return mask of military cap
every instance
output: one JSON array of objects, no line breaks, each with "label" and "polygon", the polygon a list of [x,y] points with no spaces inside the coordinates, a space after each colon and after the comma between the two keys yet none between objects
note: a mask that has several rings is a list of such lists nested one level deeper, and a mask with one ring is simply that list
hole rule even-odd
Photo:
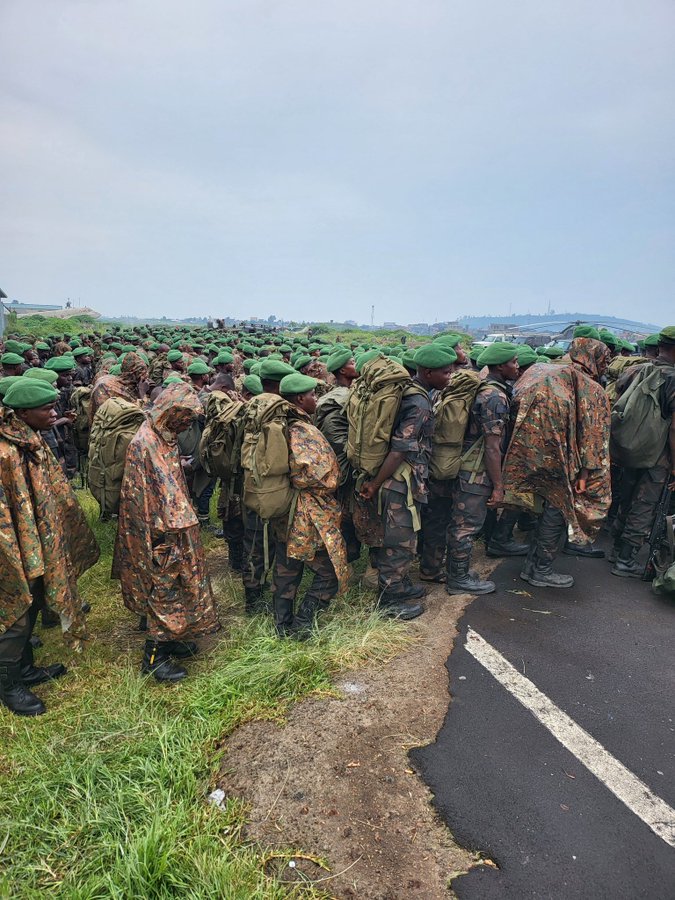
[{"label": "military cap", "polygon": [[338,348],[329,356],[326,362],[326,367],[329,372],[334,373],[347,364],[353,358],[353,354],[350,348]]},{"label": "military cap", "polygon": [[312,362],[314,358],[307,354],[303,354],[297,357],[293,365],[296,370],[301,370],[305,366]]},{"label": "military cap", "polygon": [[76,339],[72,339],[69,343],[70,343],[70,347],[73,349],[77,348],[81,346],[81,342],[80,341]]},{"label": "military cap", "polygon": [[58,372],[52,369],[34,367],[27,370],[22,377],[25,377],[44,381],[50,384],[54,384],[58,379]]},{"label": "military cap", "polygon": [[401,362],[406,368],[416,370],[417,366],[414,360],[416,350],[412,349],[407,349],[404,353],[401,358]]},{"label": "military cap", "polygon": [[213,371],[207,364],[200,360],[197,360],[190,364],[187,369],[187,374],[191,376],[201,376],[209,374]]},{"label": "military cap", "polygon": [[10,386],[4,397],[4,405],[14,409],[34,409],[54,403],[59,398],[59,392],[51,385],[46,382],[34,379],[22,378]]},{"label": "military cap", "polygon": [[234,359],[233,355],[227,351],[221,350],[218,354],[214,359],[212,363],[214,365],[228,365],[233,363]]},{"label": "military cap", "polygon": [[244,343],[239,347],[240,353],[251,355],[255,355],[256,351],[254,347],[249,343]]},{"label": "military cap", "polygon": [[35,350],[48,351],[51,349],[49,345],[45,342],[41,341],[35,343]]},{"label": "military cap", "polygon": [[597,340],[601,339],[598,329],[590,325],[577,325],[574,330],[573,335],[574,338],[582,337],[585,338],[591,338]]},{"label": "military cap", "polygon": [[122,367],[120,363],[118,363],[110,368],[109,373],[109,374],[114,375],[120,375],[122,370]]},{"label": "military cap", "polygon": [[507,342],[494,342],[484,349],[477,360],[477,365],[481,367],[486,366],[494,366],[504,364],[514,359],[517,355],[517,347]]},{"label": "military cap", "polygon": [[23,352],[22,347],[22,343],[12,339],[10,339],[5,342],[5,351],[10,353],[19,354],[19,355]]},{"label": "military cap", "polygon": [[460,343],[461,339],[461,335],[452,333],[453,334],[445,334],[437,336],[433,339],[433,343],[440,344],[451,347],[453,349]]},{"label": "military cap", "polygon": [[12,384],[22,379],[23,376],[6,376],[0,379],[0,397],[4,397],[5,394]]},{"label": "military cap", "polygon": [[64,354],[63,356],[50,358],[45,363],[45,368],[53,370],[57,372],[63,372],[72,371],[76,367],[75,360],[71,357]]},{"label": "military cap", "polygon": [[262,381],[268,380],[271,381],[281,381],[286,375],[295,374],[294,368],[288,364],[280,360],[267,358],[262,361],[259,374]]},{"label": "military cap", "polygon": [[438,369],[453,364],[457,359],[457,355],[453,348],[448,345],[435,344],[431,343],[421,347],[415,352],[414,361],[417,368]]},{"label": "military cap", "polygon": [[520,366],[525,366],[533,364],[539,361],[540,358],[536,352],[527,344],[523,344],[517,346],[517,358]]},{"label": "military cap", "polygon": [[180,375],[176,373],[172,373],[166,377],[162,383],[162,386],[165,387],[171,384],[178,383],[184,383]]},{"label": "military cap", "polygon": [[280,352],[284,353],[288,353],[292,350],[291,346],[285,343],[282,343],[278,348]]},{"label": "military cap", "polygon": [[294,395],[303,394],[308,392],[314,390],[318,382],[316,379],[298,372],[286,375],[280,382],[279,390],[282,395]]},{"label": "military cap", "polygon": [[82,356],[91,355],[92,351],[90,347],[86,346],[81,346],[73,351],[73,357],[77,358]]},{"label": "military cap", "polygon": [[258,376],[260,375],[260,371],[262,364],[262,359],[257,361],[252,361],[251,360],[252,364],[249,368],[249,373]]},{"label": "military cap", "polygon": [[599,330],[599,336],[600,340],[607,346],[613,348],[611,349],[616,349],[619,345],[617,337],[612,333],[606,330]]},{"label": "military cap", "polygon": [[559,358],[563,356],[565,352],[561,347],[555,345],[550,347],[545,347],[542,354],[550,359]]},{"label": "military cap", "polygon": [[373,349],[363,352],[356,360],[356,371],[360,374],[364,366],[369,362],[379,356],[382,355],[378,349]]},{"label": "military cap", "polygon": [[263,386],[259,377],[255,375],[247,375],[243,380],[242,385],[245,390],[256,396],[263,393]]},{"label": "military cap", "polygon": [[19,365],[23,365],[25,361],[20,355],[14,352],[5,352],[0,358],[0,363],[3,365],[9,365],[14,366]]},{"label": "military cap", "polygon": [[470,350],[468,355],[470,360],[474,362],[478,362],[477,361],[484,349],[483,347],[472,347]]},{"label": "military cap", "polygon": [[244,359],[242,365],[246,372],[249,372],[256,363],[256,359]]},{"label": "military cap", "polygon": [[657,333],[648,336],[644,339],[643,343],[645,347],[657,347],[659,342],[660,335]]},{"label": "military cap", "polygon": [[668,345],[672,345],[675,344],[675,326],[667,326],[659,332],[658,338],[660,343]]},{"label": "military cap", "polygon": [[173,349],[167,352],[167,360],[171,363],[179,361],[184,357],[181,351],[177,349]]}]

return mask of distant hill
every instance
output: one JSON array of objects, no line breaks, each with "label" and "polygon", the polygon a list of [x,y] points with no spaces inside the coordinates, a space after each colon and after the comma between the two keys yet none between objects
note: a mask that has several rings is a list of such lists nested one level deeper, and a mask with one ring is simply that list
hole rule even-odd
[{"label": "distant hill", "polygon": [[651,333],[660,330],[661,326],[650,323],[624,319],[612,316],[582,312],[574,312],[546,315],[531,315],[527,314],[506,316],[501,315],[471,316],[462,316],[457,320],[468,330],[486,330],[496,323],[518,326],[541,324],[546,324],[562,326],[579,321],[606,325],[611,328],[647,333]]}]

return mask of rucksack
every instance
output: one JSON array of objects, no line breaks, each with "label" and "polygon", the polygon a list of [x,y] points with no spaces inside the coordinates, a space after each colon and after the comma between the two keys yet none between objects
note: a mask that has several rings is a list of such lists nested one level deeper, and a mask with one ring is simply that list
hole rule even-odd
[{"label": "rucksack", "polygon": [[429,464],[430,476],[438,480],[447,480],[455,478],[468,459],[470,452],[474,455],[479,454],[482,447],[481,438],[476,442],[467,453],[463,455],[463,444],[472,406],[478,393],[486,384],[481,378],[479,372],[463,369],[454,373],[449,384],[442,392],[434,408],[434,429],[431,458]]},{"label": "rucksack", "polygon": [[348,460],[357,471],[370,476],[376,475],[389,451],[392,433],[404,393],[413,386],[410,375],[403,365],[391,358],[380,356],[370,361],[364,366],[360,376],[352,385],[346,407],[347,418],[349,427],[346,451]]},{"label": "rucksack", "polygon": [[119,511],[120,494],[126,459],[126,452],[129,444],[145,419],[145,415],[138,405],[118,397],[112,397],[102,404],[95,414],[91,429],[89,448],[89,486],[92,494],[100,505],[101,516],[115,514]]},{"label": "rucksack", "polygon": [[74,389],[70,398],[70,406],[75,411],[76,416],[72,426],[74,444],[77,450],[83,453],[87,453],[90,437],[90,431],[89,416],[91,404],[92,386],[81,386]]},{"label": "rucksack", "polygon": [[209,394],[205,404],[205,425],[200,444],[200,460],[205,470],[213,477],[219,477],[228,482],[241,471],[241,448],[245,402],[234,400],[226,393],[219,391],[214,391]]},{"label": "rucksack", "polygon": [[248,402],[244,416],[241,462],[244,475],[243,484],[243,503],[265,521],[284,516],[290,511],[294,494],[290,479],[289,454],[287,438],[287,425],[293,413],[293,406],[281,397],[273,394],[264,393],[254,397]]},{"label": "rucksack", "polygon": [[[664,366],[645,365],[614,405],[611,414],[611,429],[610,454],[613,461],[620,465],[631,468],[650,468],[656,464],[664,449],[671,421],[663,417],[661,403],[661,389],[664,382]],[[669,368],[669,374],[675,375],[675,371]]]},{"label": "rucksack", "polygon": [[642,365],[648,362],[647,358],[643,357],[628,357],[618,356],[611,361],[606,374],[607,384],[605,390],[612,407],[617,399],[617,382],[620,377],[627,369],[637,365]]}]

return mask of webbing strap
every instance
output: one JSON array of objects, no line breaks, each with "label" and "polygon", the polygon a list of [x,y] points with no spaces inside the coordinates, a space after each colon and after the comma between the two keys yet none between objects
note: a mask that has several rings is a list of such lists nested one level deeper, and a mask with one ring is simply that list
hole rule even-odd
[{"label": "webbing strap", "polygon": [[[407,488],[406,497],[406,504],[412,518],[414,531],[418,533],[421,529],[421,521],[418,508],[413,495],[412,486],[412,469],[409,463],[405,461],[400,464],[392,477],[396,480],[405,482]],[[381,501],[380,503],[380,515],[381,513]]]}]

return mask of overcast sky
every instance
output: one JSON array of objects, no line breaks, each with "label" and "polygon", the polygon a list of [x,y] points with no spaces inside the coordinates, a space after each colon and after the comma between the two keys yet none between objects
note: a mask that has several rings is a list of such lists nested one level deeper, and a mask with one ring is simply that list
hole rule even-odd
[{"label": "overcast sky", "polygon": [[12,298],[31,302],[63,302],[68,295],[107,314],[264,316],[369,321],[373,302],[376,322],[446,321],[462,314],[583,310],[672,324],[675,320],[675,5],[669,0],[408,0],[239,0],[1,0],[0,5],[0,285]]}]

